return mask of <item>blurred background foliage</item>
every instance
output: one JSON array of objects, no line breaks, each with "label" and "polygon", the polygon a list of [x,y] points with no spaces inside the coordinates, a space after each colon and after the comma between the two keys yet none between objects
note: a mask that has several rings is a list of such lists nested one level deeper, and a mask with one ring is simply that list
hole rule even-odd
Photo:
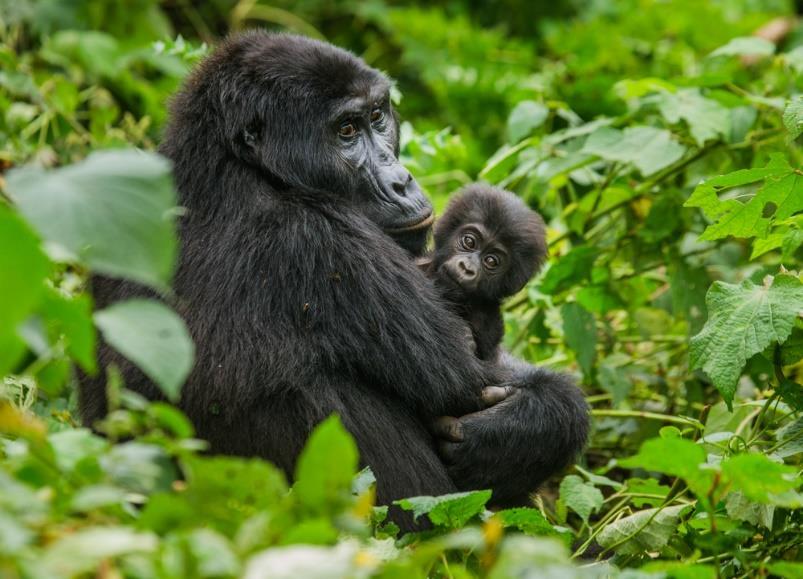
[{"label": "blurred background foliage", "polygon": [[[33,315],[46,322],[46,336],[27,325],[19,337],[0,327],[0,344],[16,344],[0,354],[3,396],[14,404],[0,407],[0,429],[5,433],[0,484],[26,508],[0,503],[0,539],[15,536],[19,550],[0,546],[0,569],[34,577],[38,553],[45,553],[44,577],[71,548],[87,555],[63,574],[81,574],[128,551],[92,552],[95,525],[119,523],[117,539],[137,552],[160,552],[158,563],[123,558],[124,575],[225,576],[242,573],[241,561],[263,548],[302,542],[332,547],[298,556],[371,561],[329,576],[507,576],[550,568],[567,576],[604,576],[615,568],[573,568],[561,549],[502,536],[502,527],[560,539],[576,558],[610,557],[615,565],[642,569],[628,577],[802,577],[800,459],[803,448],[803,324],[800,274],[803,216],[800,139],[803,128],[803,28],[787,0],[364,1],[150,0],[0,0],[0,202],[1,211],[13,200],[32,229],[7,211],[2,264],[39,263],[50,289],[43,300],[0,305],[2,324]],[[215,480],[196,489],[191,474],[223,468],[196,455],[198,446],[183,416],[167,405],[152,405],[122,391],[116,418],[104,427],[113,440],[135,439],[134,448],[111,444],[77,427],[73,366],[93,369],[96,326],[109,339],[109,311],[93,313],[86,280],[96,263],[59,252],[59,234],[44,226],[36,191],[58,193],[59,183],[108,183],[139,166],[162,178],[159,162],[100,156],[68,173],[14,173],[25,164],[51,169],[74,165],[98,149],[156,148],[165,122],[168,99],[194,64],[227,32],[255,26],[306,34],[346,47],[395,78],[404,160],[440,208],[459,186],[479,178],[512,190],[543,214],[549,225],[550,261],[544,272],[506,305],[506,344],[517,356],[577,374],[593,409],[595,429],[588,451],[571,475],[547,485],[531,509],[489,517],[482,495],[407,505],[439,521],[435,534],[394,543],[364,487],[312,514],[293,501],[268,465],[231,459],[233,486]],[[350,453],[346,435],[330,424],[331,448],[319,439],[317,453]],[[230,514],[201,509],[197,503],[223,494],[238,509]],[[243,497],[262,479],[275,480],[258,510]],[[158,534],[163,543],[125,531],[122,524]],[[784,30],[769,41],[755,34],[768,25]],[[361,546],[338,542],[338,533],[356,535]],[[7,252],[31,240],[29,254]],[[481,518],[483,527],[452,531]],[[207,549],[218,557],[218,567],[202,556]],[[103,161],[115,170],[98,177]]]}]

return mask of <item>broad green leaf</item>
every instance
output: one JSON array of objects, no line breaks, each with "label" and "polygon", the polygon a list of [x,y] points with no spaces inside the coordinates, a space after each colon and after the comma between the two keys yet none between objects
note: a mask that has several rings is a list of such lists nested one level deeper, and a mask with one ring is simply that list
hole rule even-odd
[{"label": "broad green leaf", "polygon": [[634,555],[649,552],[658,551],[664,547],[678,526],[680,514],[689,505],[678,505],[657,509],[648,509],[620,519],[606,526],[598,536],[598,543],[605,548],[614,548],[617,553],[627,555]]},{"label": "broad green leaf", "polygon": [[803,96],[798,95],[797,97],[790,101],[787,105],[783,115],[784,124],[793,139],[796,139],[803,131]]},{"label": "broad green leaf", "polygon": [[510,115],[507,122],[507,129],[510,141],[515,144],[528,135],[535,129],[542,125],[549,115],[549,111],[548,107],[535,101],[525,100],[520,102],[515,106]]},{"label": "broad green leaf", "polygon": [[668,122],[673,124],[685,121],[695,142],[701,146],[709,140],[721,138],[725,139],[730,134],[731,126],[729,110],[716,101],[704,97],[698,89],[683,89],[674,93],[668,92],[661,93],[659,103],[659,109],[661,113]]},{"label": "broad green leaf", "polygon": [[567,475],[560,484],[560,500],[564,505],[572,510],[580,516],[583,521],[587,523],[591,514],[600,510],[603,504],[604,498],[600,490],[596,488],[593,484],[586,482],[580,477],[576,475]]},{"label": "broad green leaf", "polygon": [[700,183],[689,198],[684,204],[685,207],[699,207],[707,217],[713,219],[742,205],[737,201],[732,199],[720,201],[717,195],[724,190],[753,183],[764,179],[768,177],[785,173],[790,169],[783,156],[774,155],[766,167],[749,169],[743,169],[709,179]]},{"label": "broad green leaf", "polygon": [[562,306],[561,311],[563,322],[564,337],[568,345],[575,353],[579,364],[586,376],[591,374],[596,353],[597,334],[594,316],[576,302],[569,302]]},{"label": "broad green leaf", "polygon": [[53,449],[58,467],[63,471],[67,472],[72,471],[79,462],[88,458],[96,458],[109,447],[108,441],[94,434],[90,430],[83,428],[77,428],[54,433],[47,437]]},{"label": "broad green leaf", "polygon": [[705,496],[711,486],[713,479],[713,472],[700,469],[706,460],[706,453],[702,446],[688,440],[677,438],[655,438],[646,441],[635,456],[619,461],[619,464],[627,468],[640,468],[650,471],[655,471],[682,478],[698,496]]},{"label": "broad green leaf", "polygon": [[490,490],[455,493],[435,497],[429,496],[423,496],[406,498],[394,502],[403,509],[412,512],[415,519],[426,513],[434,525],[457,529],[463,527],[469,520],[483,512],[486,504],[492,495]]},{"label": "broad green leaf", "polygon": [[161,388],[162,392],[172,401],[177,401],[180,396],[180,390],[194,363],[194,345],[183,320],[168,307],[157,301],[141,299],[134,299],[123,302],[119,302],[95,313],[94,319],[106,342],[134,363]]},{"label": "broad green leaf", "polygon": [[748,522],[755,526],[761,525],[768,529],[771,529],[775,510],[775,506],[757,503],[750,500],[742,493],[738,491],[729,492],[725,500],[725,505],[728,516],[733,519]]},{"label": "broad green leaf", "polygon": [[48,546],[44,553],[42,564],[54,577],[69,577],[95,571],[104,560],[109,560],[123,555],[135,553],[147,553],[155,551],[158,545],[158,538],[150,533],[141,533],[129,528],[118,526],[100,526],[84,529],[65,535]]},{"label": "broad green leaf", "polygon": [[115,444],[105,455],[100,457],[100,463],[106,473],[114,484],[131,492],[149,494],[170,489],[173,483],[178,477],[176,466],[164,449],[155,445],[134,440],[128,442]]},{"label": "broad green leaf", "polygon": [[357,448],[353,438],[345,429],[337,415],[332,415],[321,423],[313,430],[299,459],[296,467],[294,491],[301,504],[315,511],[320,512],[339,508],[351,495],[352,480],[357,471],[358,459]]},{"label": "broad green leaf", "polygon": [[7,179],[7,189],[22,213],[48,243],[76,259],[83,261],[96,272],[129,279],[160,288],[167,287],[172,275],[177,249],[173,223],[175,196],[171,181],[169,162],[158,155],[131,150],[96,152],[80,163],[49,171],[34,167],[27,167],[11,171]]},{"label": "broad green leaf", "polygon": [[540,284],[540,291],[549,294],[555,294],[570,288],[579,281],[585,279],[589,276],[592,266],[598,255],[597,249],[587,246],[581,246],[572,249],[568,254],[551,263]]},{"label": "broad green leaf", "polygon": [[701,369],[709,376],[730,408],[736,388],[737,381],[747,360],[773,343],[783,343],[791,333],[795,320],[803,310],[803,284],[794,276],[781,274],[773,278],[768,276],[763,285],[757,286],[747,279],[738,285],[716,282],[711,287],[706,297],[709,318],[701,332],[692,338],[690,345],[690,363],[693,369]]},{"label": "broad green leaf", "polygon": [[607,127],[599,129],[589,136],[582,150],[583,153],[593,154],[610,161],[618,161],[634,165],[645,177],[649,176],[681,159],[685,151],[684,147],[675,141],[669,131],[647,126],[631,126],[623,130]]},{"label": "broad green leaf", "polygon": [[494,514],[496,515],[505,527],[514,527],[528,535],[535,536],[553,535],[558,534],[556,530],[537,509],[520,507],[502,510]]},{"label": "broad green leaf", "polygon": [[730,236],[745,238],[754,237],[763,238],[768,234],[771,222],[785,219],[803,210],[803,173],[791,168],[780,155],[774,155],[770,164],[779,167],[779,171],[767,176],[763,185],[755,195],[745,204],[732,199],[723,202],[725,213],[718,218],[717,222],[709,226],[701,236],[700,240],[715,240]]},{"label": "broad green leaf", "polygon": [[44,281],[50,270],[50,263],[41,249],[38,238],[25,223],[5,205],[0,202],[0,376],[11,370],[24,351],[24,345],[17,333],[17,326],[28,316],[37,305],[45,288]]},{"label": "broad green leaf", "polygon": [[774,462],[762,454],[750,453],[736,455],[722,462],[721,466],[723,474],[733,490],[741,492],[747,499],[764,504],[771,504],[796,508],[803,506],[803,498],[795,493],[787,494],[795,490],[803,483],[803,479],[797,476],[796,468]]},{"label": "broad green leaf", "polygon": [[734,38],[725,45],[718,48],[709,55],[710,57],[727,56],[771,56],[775,51],[775,44],[765,39],[754,36],[748,37],[740,37]]}]

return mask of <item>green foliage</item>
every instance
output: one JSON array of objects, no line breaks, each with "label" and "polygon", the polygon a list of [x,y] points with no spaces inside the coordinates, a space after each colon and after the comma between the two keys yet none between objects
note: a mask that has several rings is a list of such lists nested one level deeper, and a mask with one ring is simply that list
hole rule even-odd
[{"label": "green foliage", "polygon": [[[583,2],[547,9],[507,0],[491,9],[470,3],[215,2],[173,7],[151,0],[96,2],[0,2],[0,575],[12,577],[110,576],[137,577],[712,577],[802,576],[803,289],[803,192],[800,149],[803,58],[800,29],[774,44],[753,35],[755,29],[789,9],[783,0],[632,0]],[[167,298],[176,258],[175,199],[167,161],[152,153],[165,120],[165,101],[219,33],[246,21],[324,36],[363,55],[399,81],[394,98],[402,115],[401,156],[441,210],[453,190],[477,178],[511,189],[543,214],[548,224],[550,259],[542,274],[505,305],[506,345],[519,358],[582,376],[595,424],[588,450],[571,473],[549,482],[531,506],[489,511],[490,490],[400,499],[394,507],[432,524],[431,530],[400,537],[386,506],[375,506],[374,475],[361,464],[355,442],[335,415],[313,429],[289,485],[283,472],[261,459],[209,456],[186,416],[168,402],[150,402],[127,390],[116,368],[96,359],[99,336],[141,368],[174,403],[193,364],[193,344],[181,319],[159,300],[136,300],[95,307],[88,278],[93,272],[145,284]],[[78,426],[74,376],[80,371],[106,378],[110,413],[93,431]]]}]

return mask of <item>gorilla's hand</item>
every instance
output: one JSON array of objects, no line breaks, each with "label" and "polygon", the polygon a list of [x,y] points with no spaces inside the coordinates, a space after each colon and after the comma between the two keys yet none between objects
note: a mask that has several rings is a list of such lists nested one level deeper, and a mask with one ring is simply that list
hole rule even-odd
[{"label": "gorilla's hand", "polygon": [[450,416],[442,416],[433,421],[431,427],[434,434],[439,440],[439,447],[444,456],[448,455],[451,451],[450,443],[460,443],[464,441],[463,422],[469,423],[473,420],[479,419],[482,415],[491,411],[493,406],[503,401],[516,392],[515,388],[511,386],[492,386],[482,389],[481,398],[486,409],[457,418]]},{"label": "gorilla's hand", "polygon": [[482,397],[488,408],[458,418],[442,417],[436,423],[435,431],[439,437],[439,451],[456,486],[462,490],[493,489],[492,504],[499,506],[525,504],[528,496],[548,477],[571,463],[586,441],[588,426],[587,408],[581,392],[567,376],[521,364],[516,372],[514,380],[508,385],[490,387],[483,390]]}]

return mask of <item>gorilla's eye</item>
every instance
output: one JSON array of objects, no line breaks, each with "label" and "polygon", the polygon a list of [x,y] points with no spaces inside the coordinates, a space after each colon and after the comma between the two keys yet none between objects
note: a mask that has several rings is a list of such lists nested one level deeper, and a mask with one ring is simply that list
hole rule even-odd
[{"label": "gorilla's eye", "polygon": [[487,254],[483,259],[485,266],[489,269],[494,269],[498,267],[500,263],[500,259],[496,255],[492,254]]},{"label": "gorilla's eye", "polygon": [[357,133],[358,129],[355,123],[351,121],[346,121],[340,125],[339,131],[339,135],[344,138],[349,138],[354,137]]},{"label": "gorilla's eye", "polygon": [[380,122],[384,120],[385,114],[380,108],[376,108],[372,110],[370,118],[371,122],[375,124]]},{"label": "gorilla's eye", "polygon": [[477,241],[474,235],[470,234],[471,233],[467,233],[462,236],[461,240],[461,244],[463,248],[470,250],[475,249],[477,245]]}]

